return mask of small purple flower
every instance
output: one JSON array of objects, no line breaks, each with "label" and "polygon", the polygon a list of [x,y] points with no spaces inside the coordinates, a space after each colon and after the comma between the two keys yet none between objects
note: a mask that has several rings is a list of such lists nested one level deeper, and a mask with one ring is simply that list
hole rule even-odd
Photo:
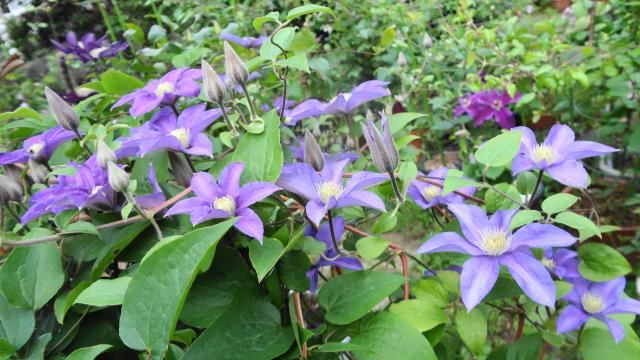
[{"label": "small purple flower", "polygon": [[120,98],[111,108],[116,108],[128,103],[132,104],[129,113],[135,117],[143,115],[155,109],[161,105],[171,105],[177,100],[178,96],[197,97],[200,92],[200,85],[194,80],[202,78],[202,71],[199,69],[179,68],[169,72],[159,79],[152,80],[146,84],[143,88],[138,89],[131,93]]},{"label": "small purple flower", "polygon": [[[322,242],[327,246],[325,251],[316,264],[312,265],[307,274],[311,282],[310,292],[315,292],[317,288],[319,274],[322,267],[335,266],[345,269],[357,271],[364,268],[358,259],[354,257],[350,257],[340,256],[333,246],[333,242],[331,236],[329,224],[325,222],[316,230],[314,226],[310,225],[305,229],[304,235],[313,237]],[[333,218],[334,230],[334,235],[339,243],[344,235],[344,219],[340,217]]]},{"label": "small purple flower", "polygon": [[577,278],[581,276],[578,269],[579,264],[578,255],[576,252],[568,249],[558,249],[554,250],[550,248],[544,250],[543,256],[541,259],[542,264],[553,274],[555,275],[560,279],[568,279]]},{"label": "small purple flower", "polygon": [[[325,162],[337,162],[346,159],[350,161],[356,161],[361,157],[355,153],[342,153],[330,154],[323,152],[323,157],[324,155]],[[304,141],[302,138],[297,146],[289,146],[289,150],[291,151],[293,158],[300,161],[304,161]]]},{"label": "small purple flower", "polygon": [[334,163],[326,161],[323,169],[319,174],[309,165],[305,163],[297,163],[285,165],[277,182],[279,186],[308,200],[305,207],[307,216],[312,223],[317,226],[330,209],[352,206],[363,206],[385,211],[384,202],[375,194],[364,189],[381,183],[389,179],[387,175],[364,171],[356,173],[343,185],[342,180],[344,169],[349,162],[348,158]]},{"label": "small purple flower", "polygon": [[58,177],[58,183],[42,190],[33,195],[30,201],[31,205],[21,219],[21,223],[25,224],[34,219],[49,213],[57,214],[63,211],[73,209],[83,209],[110,210],[118,207],[115,201],[116,197],[108,182],[107,171],[98,164],[95,155],[82,165],[70,164],[78,169],[75,174],[70,176],[62,175]]},{"label": "small purple flower", "polygon": [[[165,107],[156,112],[149,122],[148,131],[145,132],[142,140],[134,138],[132,141],[137,145],[139,149],[136,155],[141,156],[159,150],[172,150],[193,155],[200,155],[212,157],[212,144],[208,136],[204,133],[205,129],[221,116],[221,109],[206,110],[205,104],[199,104],[190,107],[182,111],[178,117],[171,109]],[[130,148],[131,144],[124,143],[123,148]]]},{"label": "small purple flower", "polygon": [[[287,126],[293,126],[297,125],[299,121],[304,120],[310,118],[316,118],[324,114],[324,104],[320,101],[316,99],[307,99],[294,106],[292,105],[286,108],[284,112],[284,117],[283,124]],[[280,107],[275,107],[279,111]]]},{"label": "small purple flower", "polygon": [[196,197],[179,201],[167,212],[166,216],[189,213],[191,217],[191,222],[195,225],[208,220],[229,218],[234,216],[238,218],[234,227],[243,233],[262,242],[264,229],[261,219],[248,207],[281,189],[274,184],[266,182],[250,182],[240,188],[239,181],[244,168],[243,163],[237,162],[228,165],[223,169],[217,182],[211,174],[203,172],[195,173],[191,181],[191,187]]},{"label": "small purple flower", "polygon": [[252,37],[248,36],[242,37],[235,34],[229,31],[224,31],[220,34],[220,38],[224,41],[232,42],[237,44],[245,48],[250,49],[256,49],[261,47],[264,42],[268,37],[263,35],[259,37]]},{"label": "small purple flower", "polygon": [[620,313],[640,314],[640,301],[633,299],[622,297],[626,283],[624,276],[613,280],[604,282],[593,282],[583,279],[576,279],[572,281],[573,287],[571,291],[561,299],[568,301],[569,304],[560,315],[557,320],[557,331],[560,333],[567,333],[580,327],[590,318],[594,318],[605,323],[607,326],[616,343],[622,341],[625,336],[624,328],[618,321],[608,316],[610,315]]},{"label": "small purple flower", "polygon": [[361,105],[372,100],[387,96],[391,94],[387,87],[389,83],[378,80],[371,80],[362,83],[347,93],[340,93],[326,104],[323,110],[323,114],[328,114],[337,115],[349,113]]},{"label": "small purple flower", "polygon": [[144,209],[153,209],[157,207],[164,202],[166,198],[156,179],[156,174],[153,165],[150,165],[148,172],[148,176],[149,184],[152,186],[153,192],[148,194],[135,196],[135,202],[139,205]]},{"label": "small purple flower", "polygon": [[464,262],[461,277],[461,297],[468,311],[474,308],[491,291],[499,275],[500,265],[506,266],[514,279],[529,298],[543,305],[554,307],[556,290],[554,282],[545,267],[531,253],[530,248],[541,248],[555,246],[570,246],[577,239],[565,231],[551,224],[532,223],[524,226],[514,233],[509,230],[511,219],[519,210],[500,210],[489,218],[483,209],[473,205],[451,204],[447,207],[459,220],[464,237],[452,232],[443,232],[431,238],[418,249],[417,253],[450,252],[457,252],[471,255],[471,258]]},{"label": "small purple flower", "polygon": [[526,127],[516,127],[511,131],[520,131],[522,135],[520,149],[512,164],[512,171],[514,175],[524,171],[535,169],[544,171],[554,179],[564,185],[579,188],[586,188],[588,179],[588,175],[583,165],[579,160],[590,157],[599,156],[619,150],[593,141],[575,141],[575,134],[569,126],[556,124],[551,129],[546,139],[541,144],[537,143],[535,135],[532,130]]},{"label": "small purple flower", "polygon": [[473,118],[475,117],[475,107],[471,106],[475,103],[475,96],[477,95],[471,94],[467,94],[457,100],[459,104],[454,110],[454,116],[459,117],[466,114]]},{"label": "small purple flower", "polygon": [[86,33],[79,41],[75,32],[70,31],[66,33],[65,45],[55,40],[51,40],[52,44],[60,51],[66,54],[73,54],[79,58],[82,62],[96,61],[99,59],[104,58],[115,57],[118,53],[127,49],[129,44],[125,41],[121,41],[110,44],[107,41],[107,35],[98,38],[92,33]]},{"label": "small purple flower", "polygon": [[65,142],[75,137],[74,132],[65,130],[59,125],[40,134],[27,139],[23,143],[23,147],[12,152],[0,153],[0,165],[5,165],[21,163],[27,163],[30,158],[37,162],[44,163],[48,161],[58,147]]},{"label": "small purple flower", "polygon": [[[427,209],[439,205],[459,203],[463,203],[465,199],[464,197],[454,192],[449,193],[445,196],[441,196],[442,188],[434,185],[428,184],[419,180],[413,180],[410,185],[407,191],[408,195],[412,198],[417,205],[423,209]],[[444,180],[437,180],[440,179],[445,179],[449,169],[445,167],[441,167],[428,173],[427,177],[440,184],[444,184]],[[458,191],[467,195],[473,195],[476,187],[470,186],[458,189]]]},{"label": "small purple flower", "polygon": [[472,117],[474,126],[478,126],[488,120],[493,119],[503,128],[509,129],[515,126],[515,122],[514,115],[508,107],[509,104],[516,103],[522,95],[518,94],[512,98],[507,91],[492,90],[488,90],[472,94],[468,94],[459,99],[459,104],[454,111],[454,115],[458,117],[465,113]]}]

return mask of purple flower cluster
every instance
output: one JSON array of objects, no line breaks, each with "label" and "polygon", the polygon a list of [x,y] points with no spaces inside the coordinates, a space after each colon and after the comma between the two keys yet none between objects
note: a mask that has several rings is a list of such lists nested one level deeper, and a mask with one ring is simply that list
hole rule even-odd
[{"label": "purple flower cluster", "polygon": [[116,57],[118,53],[128,49],[128,43],[125,41],[120,41],[110,44],[107,40],[107,35],[98,38],[92,33],[84,34],[79,40],[75,32],[71,31],[66,33],[65,43],[62,43],[55,40],[51,40],[52,44],[60,51],[66,54],[72,54],[79,58],[82,62],[96,61],[102,58]]},{"label": "purple flower cluster", "polygon": [[487,90],[471,94],[467,94],[458,100],[459,104],[454,110],[454,114],[457,118],[467,113],[473,120],[473,125],[478,126],[489,120],[493,119],[502,128],[509,129],[515,127],[515,121],[514,116],[508,106],[519,101],[521,95],[517,93],[515,97],[511,97],[507,91],[491,90]]}]

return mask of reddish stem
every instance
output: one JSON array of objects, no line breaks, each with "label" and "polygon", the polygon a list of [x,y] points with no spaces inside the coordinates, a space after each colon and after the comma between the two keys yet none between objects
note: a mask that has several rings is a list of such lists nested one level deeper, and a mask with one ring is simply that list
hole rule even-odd
[{"label": "reddish stem", "polygon": [[518,325],[515,336],[515,341],[519,340],[522,337],[524,325],[525,323],[525,317],[524,313],[520,313],[518,316]]},{"label": "reddish stem", "polygon": [[404,251],[400,252],[400,257],[402,265],[402,268],[403,274],[405,278],[404,291],[404,300],[408,300],[409,298],[409,285],[408,268],[408,264],[407,257],[406,253]]},{"label": "reddish stem", "polygon": [[[300,294],[299,292],[294,292],[293,296],[294,300],[295,311],[297,320],[301,328],[305,329],[306,327],[302,310]],[[303,341],[301,352],[302,359],[308,359],[308,348],[306,342],[307,341]]]}]

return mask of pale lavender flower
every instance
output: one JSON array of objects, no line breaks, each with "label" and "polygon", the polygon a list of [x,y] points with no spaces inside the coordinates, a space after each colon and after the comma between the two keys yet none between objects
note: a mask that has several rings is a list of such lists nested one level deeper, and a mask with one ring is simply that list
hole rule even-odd
[{"label": "pale lavender flower", "polygon": [[[458,203],[462,203],[466,200],[462,195],[452,192],[442,197],[442,188],[416,179],[412,181],[407,191],[408,194],[419,207],[425,210],[434,206]],[[443,185],[445,181],[439,179],[445,179],[449,169],[446,167],[442,167],[428,173],[427,177],[433,181]],[[475,187],[469,186],[456,190],[470,196],[475,192]]]},{"label": "pale lavender flower", "polygon": [[235,34],[229,31],[223,31],[220,35],[220,39],[226,41],[235,43],[245,48],[251,49],[251,48],[255,49],[260,48],[262,44],[266,41],[268,37],[263,35],[259,37],[252,37],[248,36],[242,37]]},{"label": "pale lavender flower", "polygon": [[337,115],[349,113],[361,105],[365,103],[391,94],[387,87],[389,83],[378,80],[371,80],[362,83],[351,90],[351,92],[345,93],[340,93],[334,98],[327,103],[323,110],[323,114],[328,114]]},{"label": "pale lavender flower", "polygon": [[65,130],[59,125],[40,134],[27,139],[23,143],[22,148],[11,152],[0,153],[0,165],[5,165],[21,163],[24,164],[30,159],[40,163],[44,163],[48,161],[58,147],[65,142],[74,138],[75,134],[71,131]]},{"label": "pale lavender flower", "polygon": [[577,239],[565,231],[551,224],[530,223],[513,233],[509,230],[511,219],[519,210],[500,210],[489,218],[483,209],[473,205],[451,204],[447,207],[458,219],[464,237],[452,232],[443,232],[431,238],[418,249],[417,253],[456,252],[472,255],[464,262],[460,282],[462,300],[469,312],[490,292],[497,280],[501,264],[506,266],[513,278],[529,298],[543,305],[554,307],[556,290],[554,282],[546,269],[532,254],[530,248],[542,248],[554,246],[570,246]]},{"label": "pale lavender flower", "polygon": [[511,130],[522,132],[520,149],[512,164],[512,171],[514,175],[524,171],[535,169],[544,171],[552,178],[564,185],[579,188],[586,188],[588,180],[588,175],[583,165],[579,160],[590,157],[598,156],[617,151],[617,149],[592,141],[575,141],[575,134],[569,126],[556,124],[551,129],[547,137],[542,143],[538,143],[532,130],[526,127],[517,127]]},{"label": "pale lavender flower", "polygon": [[541,259],[542,264],[553,274],[557,276],[560,279],[568,279],[577,278],[581,276],[578,269],[579,263],[578,254],[574,251],[562,248],[553,250],[551,247],[544,250],[543,256]]},{"label": "pale lavender flower", "polygon": [[127,49],[129,44],[125,41],[120,41],[110,44],[107,40],[107,35],[98,38],[92,33],[88,33],[82,36],[79,40],[75,32],[69,31],[66,35],[64,44],[55,40],[51,40],[52,44],[60,51],[66,54],[73,54],[79,58],[82,62],[96,61],[102,58],[116,57],[118,53]]}]

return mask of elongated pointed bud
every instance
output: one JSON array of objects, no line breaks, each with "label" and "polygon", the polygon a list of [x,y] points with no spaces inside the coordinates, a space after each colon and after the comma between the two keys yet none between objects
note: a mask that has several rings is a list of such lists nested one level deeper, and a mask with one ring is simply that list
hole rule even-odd
[{"label": "elongated pointed bud", "polygon": [[248,80],[249,75],[248,70],[242,60],[237,54],[233,48],[226,42],[224,44],[225,68],[226,74],[229,79],[234,83],[241,86],[245,86]]},{"label": "elongated pointed bud", "polygon": [[204,60],[201,61],[201,66],[203,74],[203,87],[205,96],[211,101],[218,104],[222,104],[226,91],[226,87],[224,83],[220,77],[209,63]]},{"label": "elongated pointed bud", "polygon": [[304,145],[304,162],[308,164],[313,167],[317,171],[321,171],[324,166],[324,156],[314,136],[307,130],[305,130]]},{"label": "elongated pointed bud", "polygon": [[382,132],[377,128],[371,120],[367,120],[361,124],[363,133],[371,154],[373,163],[379,171],[392,174],[398,165],[399,159],[398,151],[396,147],[389,129],[386,117],[382,116]]},{"label": "elongated pointed bud", "polygon": [[97,152],[96,154],[98,162],[102,168],[107,168],[110,162],[116,162],[117,158],[115,154],[103,140],[99,140],[97,146]]},{"label": "elongated pointed bud", "polygon": [[45,95],[50,109],[59,125],[66,130],[75,131],[79,125],[79,119],[73,108],[56,93],[48,87],[45,87]]},{"label": "elongated pointed bud", "polygon": [[174,176],[177,182],[182,186],[186,187],[190,186],[191,180],[193,176],[193,172],[188,162],[185,157],[180,154],[171,151],[168,152],[169,162]]},{"label": "elongated pointed bud", "polygon": [[403,52],[400,52],[397,59],[397,65],[400,67],[405,67],[407,64],[407,59]]},{"label": "elongated pointed bud", "polygon": [[29,159],[28,164],[29,169],[29,173],[33,181],[37,183],[43,183],[45,180],[49,172],[46,166],[32,159]]},{"label": "elongated pointed bud", "polygon": [[17,202],[22,200],[23,190],[21,185],[17,182],[10,176],[2,174],[0,174],[0,204],[6,204],[10,201],[15,201]]},{"label": "elongated pointed bud", "polygon": [[423,40],[422,44],[425,49],[430,49],[433,43],[432,39],[429,34],[425,32],[424,37],[423,35]]},{"label": "elongated pointed bud", "polygon": [[108,182],[111,187],[114,191],[119,192],[125,193],[128,188],[130,179],[128,174],[126,172],[113,162],[109,162],[107,166],[108,174]]}]

